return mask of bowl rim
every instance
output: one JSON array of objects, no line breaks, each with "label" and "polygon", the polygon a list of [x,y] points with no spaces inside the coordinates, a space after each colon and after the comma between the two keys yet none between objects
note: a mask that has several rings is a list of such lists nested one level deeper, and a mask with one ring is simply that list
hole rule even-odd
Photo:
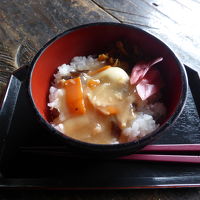
[{"label": "bowl rim", "polygon": [[[38,119],[43,126],[43,127],[47,129],[53,134],[60,136],[66,141],[73,146],[77,146],[84,149],[89,150],[93,149],[93,151],[98,152],[104,152],[102,151],[111,152],[116,152],[121,150],[130,149],[137,144],[140,144],[144,146],[149,143],[163,131],[167,129],[171,125],[173,124],[180,115],[183,109],[186,102],[188,86],[188,80],[186,71],[184,66],[179,60],[177,56],[164,42],[153,35],[147,32],[140,28],[133,25],[117,23],[113,22],[99,22],[95,23],[90,23],[74,27],[63,32],[57,35],[51,39],[37,52],[32,61],[29,68],[28,75],[28,90],[29,98],[33,106],[33,109]],[[75,31],[89,27],[93,26],[121,26],[133,29],[158,41],[162,45],[169,50],[172,56],[176,61],[178,67],[181,74],[182,86],[181,93],[179,101],[175,108],[175,112],[169,117],[168,121],[149,134],[137,140],[124,143],[114,144],[97,144],[85,142],[81,141],[65,135],[56,129],[48,122],[42,117],[40,113],[37,109],[35,102],[34,103],[31,87],[32,77],[35,66],[40,57],[45,51],[49,46],[61,38]]]}]

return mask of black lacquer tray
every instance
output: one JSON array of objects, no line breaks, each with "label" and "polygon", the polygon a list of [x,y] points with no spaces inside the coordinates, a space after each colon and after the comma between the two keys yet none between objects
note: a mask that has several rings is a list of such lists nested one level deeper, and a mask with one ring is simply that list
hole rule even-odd
[{"label": "black lacquer tray", "polygon": [[[0,162],[1,166],[0,177],[0,187],[3,188],[60,189],[70,190],[121,189],[152,188],[183,187],[200,187],[200,164],[172,163],[168,163],[140,161],[114,160],[81,159],[68,155],[73,155],[73,149],[65,147],[64,149],[68,156],[54,154],[56,155],[46,153],[44,148],[62,148],[63,144],[54,136],[49,134],[44,130],[33,116],[33,111],[28,100],[26,75],[27,68],[25,67],[15,72],[11,77],[1,108],[0,115]],[[200,111],[200,80],[198,74],[190,68],[186,67],[188,75],[190,88],[188,95],[186,104],[182,114],[174,125],[164,133],[162,137],[154,143],[158,144],[193,144],[200,143],[200,121],[199,117]],[[29,151],[29,147],[43,147],[44,150],[36,151]]]}]

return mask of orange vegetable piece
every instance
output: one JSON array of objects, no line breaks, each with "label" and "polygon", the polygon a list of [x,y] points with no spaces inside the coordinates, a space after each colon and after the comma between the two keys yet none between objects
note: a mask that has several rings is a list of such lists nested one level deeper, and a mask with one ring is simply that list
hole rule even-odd
[{"label": "orange vegetable piece", "polygon": [[64,88],[64,87],[66,80],[63,79],[59,81],[57,86],[59,87],[57,88]]},{"label": "orange vegetable piece", "polygon": [[118,113],[118,109],[116,107],[112,106],[107,106],[106,109],[109,114],[110,115],[117,114]]},{"label": "orange vegetable piece", "polygon": [[109,58],[107,54],[100,54],[98,57],[98,61],[104,61],[108,59]]},{"label": "orange vegetable piece", "polygon": [[114,106],[100,106],[98,107],[97,105],[97,109],[102,113],[105,115],[114,115],[118,113],[118,109]]},{"label": "orange vegetable piece", "polygon": [[82,85],[80,77],[76,77],[78,78],[70,79],[65,81],[66,99],[67,106],[69,110],[70,113],[74,115],[81,115],[85,113],[86,112],[85,103],[84,105],[83,90]]},{"label": "orange vegetable piece", "polygon": [[92,71],[88,74],[90,75],[94,75],[103,71],[106,70],[112,66],[109,65],[107,65],[94,71]]},{"label": "orange vegetable piece", "polygon": [[87,86],[92,89],[93,88],[100,84],[100,80],[90,79],[89,81],[88,79]]}]

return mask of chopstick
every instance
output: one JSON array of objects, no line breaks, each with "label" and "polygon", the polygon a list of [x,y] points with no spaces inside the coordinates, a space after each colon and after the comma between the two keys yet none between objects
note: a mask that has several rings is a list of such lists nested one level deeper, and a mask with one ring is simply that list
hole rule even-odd
[{"label": "chopstick", "polygon": [[[153,154],[132,154],[132,155],[116,158],[116,160],[120,160],[135,161],[142,161],[161,162],[168,162],[185,163],[200,163],[200,156],[196,155],[192,156],[193,155],[171,155]],[[25,151],[28,153],[32,153],[40,155],[60,156],[62,156],[75,159],[90,159],[90,157],[82,156],[78,154],[74,154],[69,152],[57,152],[49,151],[43,150],[45,151]]]},{"label": "chopstick", "polygon": [[[147,152],[200,152],[200,144],[164,144],[162,145],[148,145],[144,147],[144,148],[139,151],[140,153]],[[32,146],[28,147],[21,147],[19,148],[23,151],[43,151],[43,150],[54,151],[66,150],[66,147],[64,146]]]},{"label": "chopstick", "polygon": [[[181,144],[175,145],[149,145],[145,147],[141,150],[140,149],[139,154],[135,154],[127,156],[125,156],[117,158],[117,160],[133,160],[161,162],[168,162],[189,163],[200,163],[200,156],[198,155],[179,155],[181,154],[176,155],[172,155],[152,154],[146,154],[144,153],[153,152],[161,152],[159,153],[166,152],[186,152],[190,153],[195,152],[200,152],[200,144]],[[21,147],[22,152],[33,153],[45,155],[63,156],[74,157],[78,158],[81,156],[77,154],[73,154],[73,152],[70,152],[62,151],[67,149],[63,146],[41,146],[39,147]]]},{"label": "chopstick", "polygon": [[149,154],[133,154],[133,155],[117,158],[120,160],[135,160],[146,161],[163,162],[168,162],[185,163],[200,163],[200,156],[181,155],[167,155]]},{"label": "chopstick", "polygon": [[141,150],[139,151],[142,152],[148,152],[152,151],[163,152],[200,152],[200,144],[169,144],[171,145],[165,144],[167,145],[163,144],[165,145],[148,145]]}]

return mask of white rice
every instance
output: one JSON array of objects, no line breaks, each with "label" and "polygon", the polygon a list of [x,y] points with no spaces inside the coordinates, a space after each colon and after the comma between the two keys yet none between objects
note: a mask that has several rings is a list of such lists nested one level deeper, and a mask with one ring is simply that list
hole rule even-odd
[{"label": "white rice", "polygon": [[157,102],[153,104],[146,104],[145,106],[141,107],[138,109],[137,110],[138,112],[142,112],[146,114],[151,115],[154,119],[158,120],[156,119],[159,119],[164,116],[166,112],[166,108],[163,103]]},{"label": "white rice", "polygon": [[[166,110],[163,104],[158,102],[157,103],[149,105],[145,105],[136,112],[136,117],[131,126],[122,130],[122,134],[126,135],[129,139],[130,141],[138,138],[143,137],[148,134],[155,130],[159,126],[154,119],[157,119],[165,114]],[[91,56],[86,57],[78,56],[74,57],[69,65],[65,64],[62,65],[58,67],[58,70],[56,74],[54,74],[55,80],[54,79],[54,84],[56,84],[61,80],[63,76],[67,76],[71,74],[69,73],[78,70],[89,70],[101,67],[104,65],[103,62],[100,62],[96,59]],[[55,108],[59,111],[62,109],[62,113],[61,111],[58,119],[59,123],[56,124],[56,120],[52,125],[58,130],[62,132],[63,132],[63,126],[62,122],[66,119],[67,119],[67,108],[63,109],[63,108],[61,108],[62,103],[60,102],[64,100],[64,89],[57,89],[57,88],[53,86],[51,87],[50,88],[49,101],[48,105],[51,109]],[[117,141],[113,141],[113,143],[117,143]]]},{"label": "white rice", "polygon": [[[70,74],[70,72],[74,72],[77,70],[84,70],[95,69],[103,66],[104,64],[104,62],[100,62],[95,58],[94,58],[91,56],[86,57],[82,56],[76,56],[78,57],[74,57],[69,65],[65,64],[62,65],[58,67],[58,70],[56,74],[54,74],[54,81],[53,86],[50,87],[49,96],[49,101],[48,105],[50,108],[51,109],[56,108],[60,113],[59,118],[56,120],[53,121],[55,122],[57,121],[64,122],[68,117],[67,107],[63,108],[63,106],[66,104],[62,102],[65,101],[65,90],[63,89],[58,89],[54,86],[61,80],[63,76],[69,76]],[[58,126],[54,124],[51,125],[53,125],[60,131],[64,129],[62,127],[61,129],[61,125],[58,129]],[[62,104],[62,108],[61,106]]]},{"label": "white rice", "polygon": [[91,56],[86,57],[82,56],[76,56],[78,57],[74,57],[69,65],[65,64],[62,65],[58,67],[58,71],[55,75],[54,73],[55,81],[55,83],[58,83],[62,78],[62,77],[70,74],[70,72],[75,72],[77,70],[86,70],[98,68],[102,66],[104,62],[100,62],[95,58],[94,58]]},{"label": "white rice", "polygon": [[136,119],[133,122],[131,127],[124,129],[122,133],[127,136],[129,141],[131,141],[141,137],[143,137],[155,130],[159,125],[154,121],[152,116],[147,114],[145,114],[141,112],[142,113],[137,113]]},{"label": "white rice", "polygon": [[66,120],[68,115],[68,110],[66,105],[65,107],[65,90],[63,89],[58,89],[52,86],[53,87],[50,87],[49,101],[48,105],[50,108],[51,109],[55,108],[60,112],[59,116],[57,120],[58,121],[62,122]]}]

